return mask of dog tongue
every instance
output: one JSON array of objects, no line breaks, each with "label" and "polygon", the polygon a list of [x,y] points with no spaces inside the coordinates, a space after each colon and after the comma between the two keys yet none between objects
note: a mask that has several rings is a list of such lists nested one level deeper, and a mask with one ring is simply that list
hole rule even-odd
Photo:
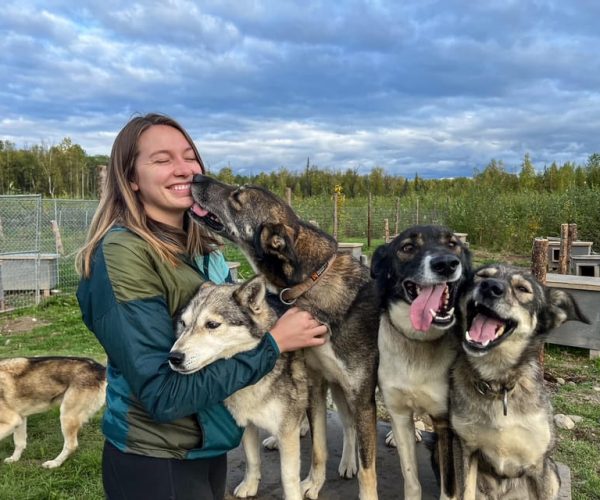
[{"label": "dog tongue", "polygon": [[496,331],[498,327],[502,326],[502,322],[498,320],[479,314],[474,319],[469,330],[469,334],[472,340],[484,345],[485,341],[491,341],[495,339],[496,335]]},{"label": "dog tongue", "polygon": [[206,216],[208,213],[208,211],[204,209],[199,205],[196,203],[195,202],[191,208],[192,210],[197,216],[202,217]]},{"label": "dog tongue", "polygon": [[437,312],[442,295],[446,286],[445,284],[439,284],[439,285],[428,287],[422,287],[419,294],[412,303],[410,309],[410,316],[413,327],[417,330],[424,332],[428,330],[433,320],[433,317],[430,311],[432,309]]}]

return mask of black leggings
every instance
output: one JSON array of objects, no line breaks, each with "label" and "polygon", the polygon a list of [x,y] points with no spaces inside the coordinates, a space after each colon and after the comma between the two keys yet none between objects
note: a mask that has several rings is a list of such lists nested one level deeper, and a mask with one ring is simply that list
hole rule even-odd
[{"label": "black leggings", "polygon": [[107,500],[220,500],[224,498],[226,483],[227,459],[225,454],[217,457],[207,459],[185,460],[157,458],[122,452],[106,441],[103,452],[102,469],[104,490]]}]

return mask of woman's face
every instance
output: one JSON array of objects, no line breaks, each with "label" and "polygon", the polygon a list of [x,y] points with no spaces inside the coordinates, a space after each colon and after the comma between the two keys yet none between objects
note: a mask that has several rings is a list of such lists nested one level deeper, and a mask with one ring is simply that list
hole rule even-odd
[{"label": "woman's face", "polygon": [[202,172],[200,165],[191,146],[180,131],[167,125],[153,125],[141,134],[138,141],[138,156],[135,164],[134,178],[130,183],[131,188],[138,193],[147,215],[154,220],[176,227],[183,227],[183,217],[186,211],[193,203],[191,192],[191,182],[194,175]]}]

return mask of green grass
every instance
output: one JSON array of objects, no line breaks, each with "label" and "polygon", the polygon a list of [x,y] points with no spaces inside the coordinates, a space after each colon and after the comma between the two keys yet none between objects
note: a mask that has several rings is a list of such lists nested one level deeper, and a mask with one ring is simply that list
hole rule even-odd
[{"label": "green grass", "polygon": [[[28,445],[19,462],[12,464],[0,463],[0,499],[103,499],[101,479],[101,456],[103,439],[100,428],[100,411],[83,427],[79,435],[79,449],[60,468],[52,470],[43,469],[41,465],[44,461],[52,459],[62,450],[63,441],[60,429],[59,410],[56,408],[48,412],[28,417]],[[12,314],[0,316],[0,357],[46,355],[76,355],[90,357],[104,363],[106,359],[103,349],[83,324],[74,296],[59,296],[50,299],[38,308],[24,309]],[[10,456],[13,450],[12,437],[0,441],[0,459]],[[6,331],[12,325],[24,325],[25,318],[30,325],[41,325],[27,331]]]}]

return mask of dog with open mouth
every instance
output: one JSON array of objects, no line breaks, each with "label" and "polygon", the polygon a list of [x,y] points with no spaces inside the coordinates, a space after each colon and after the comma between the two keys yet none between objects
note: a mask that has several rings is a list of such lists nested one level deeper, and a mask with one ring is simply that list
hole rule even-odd
[{"label": "dog with open mouth", "polygon": [[232,186],[207,176],[194,176],[192,192],[195,203],[191,209],[191,218],[235,244],[244,254],[256,272],[264,275],[270,291],[284,304],[294,304],[310,313],[329,328],[328,340],[324,345],[304,350],[309,379],[309,411],[312,445],[312,462],[308,476],[302,483],[303,496],[313,499],[317,498],[326,478],[327,447],[326,424],[326,394],[329,387],[343,424],[344,444],[338,472],[344,478],[358,477],[359,495],[361,500],[377,499],[376,452],[376,413],[375,393],[377,381],[377,327],[379,319],[377,296],[368,268],[348,254],[338,253],[336,240],[320,228],[301,220],[286,202],[269,191],[256,186]]},{"label": "dog with open mouth", "polygon": [[452,464],[448,423],[448,381],[450,368],[460,346],[454,331],[457,325],[455,312],[461,286],[471,272],[470,251],[450,229],[433,225],[409,227],[389,243],[378,248],[373,255],[371,271],[376,281],[382,307],[378,338],[379,353],[378,384],[391,419],[393,436],[398,449],[404,480],[404,499],[421,499],[421,489],[417,469],[413,415],[426,414],[431,416],[438,438],[438,451],[441,479],[441,498],[453,497],[454,490]]},{"label": "dog with open mouth", "polygon": [[543,371],[539,359],[539,353],[549,332],[568,320],[588,322],[569,293],[562,290],[544,287],[530,273],[505,265],[486,265],[476,271],[461,299],[462,331],[462,348],[452,371],[450,397],[450,419],[456,437],[454,449],[458,491],[463,499],[555,499],[560,487],[560,479],[555,463],[550,456],[555,441],[550,400],[544,387]]}]

